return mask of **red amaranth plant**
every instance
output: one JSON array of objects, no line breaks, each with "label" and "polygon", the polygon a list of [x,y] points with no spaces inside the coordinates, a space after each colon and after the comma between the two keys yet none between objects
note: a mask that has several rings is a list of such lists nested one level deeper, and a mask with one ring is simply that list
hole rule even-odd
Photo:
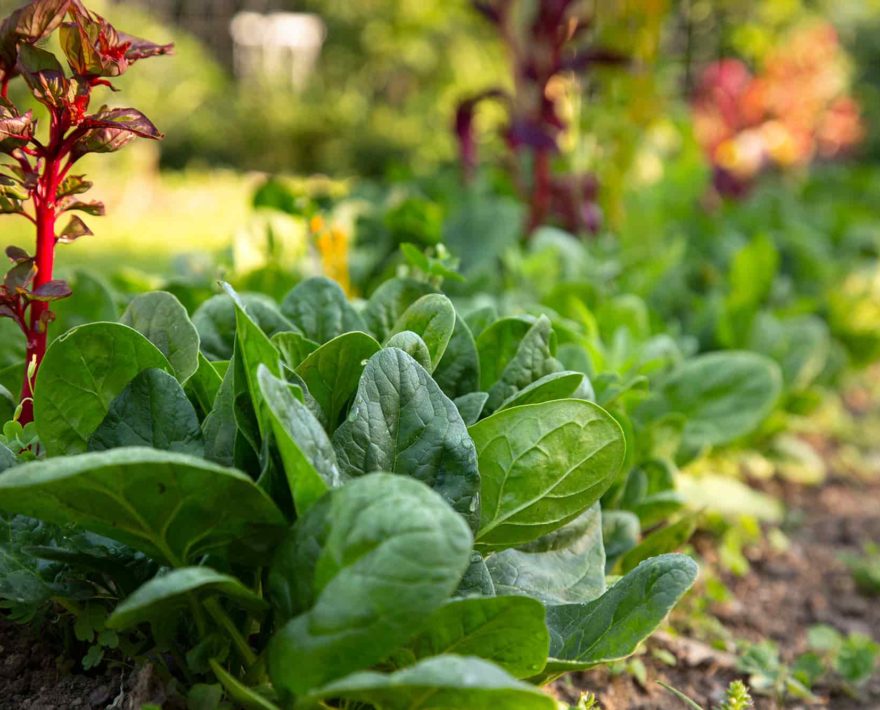
[{"label": "red amaranth plant", "polygon": [[[104,205],[98,201],[84,202],[80,196],[93,186],[81,175],[70,174],[75,163],[86,154],[116,152],[137,137],[159,139],[163,136],[148,118],[136,109],[102,107],[90,113],[92,94],[99,86],[113,89],[110,79],[122,75],[136,60],[169,53],[173,46],[155,44],[117,31],[102,17],[88,10],[79,0],[35,0],[10,14],[0,25],[0,152],[10,159],[0,167],[0,214],[17,214],[32,222],[36,230],[35,254],[13,245],[5,250],[12,264],[0,289],[0,316],[14,319],[27,339],[27,363],[21,394],[21,423],[32,421],[31,388],[46,349],[48,326],[54,317],[49,304],[72,294],[66,282],[52,279],[56,244],[70,242],[92,233],[82,218],[74,214],[59,232],[55,223],[65,212],[79,212],[96,216],[104,215]],[[48,135],[37,136],[37,122],[31,111],[22,112],[8,97],[9,83],[20,76],[48,114]],[[69,74],[55,55],[38,45],[56,31],[70,70]]]},{"label": "red amaranth plant", "polygon": [[[567,125],[560,110],[561,93],[554,90],[553,82],[562,75],[576,75],[600,65],[620,64],[626,61],[621,54],[590,45],[588,40],[592,19],[578,0],[541,0],[526,7],[524,3],[511,0],[472,0],[474,8],[496,28],[508,51],[512,65],[514,89],[512,95],[500,89],[489,89],[460,103],[455,120],[461,164],[466,178],[471,177],[477,165],[476,143],[473,124],[477,105],[488,99],[498,100],[507,107],[509,119],[504,131],[505,142],[511,152],[519,190],[529,205],[527,232],[531,232],[549,219],[557,220],[570,231],[597,231],[599,226],[598,209],[595,203],[597,188],[595,177],[590,174],[553,174],[552,157],[559,152],[559,140]],[[523,158],[528,158],[530,176],[526,177],[521,174]]]}]

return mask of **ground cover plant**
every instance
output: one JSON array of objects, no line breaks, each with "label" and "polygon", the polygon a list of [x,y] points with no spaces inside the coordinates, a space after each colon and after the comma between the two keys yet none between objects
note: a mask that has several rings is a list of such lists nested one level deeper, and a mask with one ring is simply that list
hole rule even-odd
[{"label": "ground cover plant", "polygon": [[18,575],[6,568],[1,587],[18,615],[27,618],[51,598],[93,621],[93,655],[119,642],[127,653],[150,659],[189,681],[214,677],[236,701],[260,707],[355,700],[381,707],[442,707],[454,700],[476,706],[553,707],[551,699],[520,679],[540,684],[562,673],[626,656],[658,625],[696,577],[696,566],[687,556],[642,552],[630,559],[624,576],[607,589],[599,498],[619,477],[626,450],[624,433],[613,417],[592,401],[593,389],[584,373],[566,370],[555,356],[555,333],[547,318],[495,319],[475,334],[449,300],[423,281],[390,280],[357,312],[334,282],[320,278],[303,281],[277,307],[267,297],[239,296],[231,290],[204,303],[190,319],[174,296],[159,291],[135,297],[118,323],[93,323],[73,329],[53,342],[44,360],[34,397],[37,438],[25,451],[3,450],[7,466],[42,450],[46,459],[14,467],[0,477],[0,503]]},{"label": "ground cover plant", "polygon": [[[34,348],[3,342],[0,365],[0,643],[5,646],[13,622],[64,642],[64,664],[97,679],[109,668],[124,689],[112,704],[198,708],[576,708],[615,707],[614,688],[632,678],[631,702],[726,708],[816,700],[826,691],[868,702],[875,698],[878,649],[859,595],[876,594],[876,553],[869,512],[850,520],[807,520],[783,511],[802,491],[791,484],[864,467],[871,454],[871,393],[852,389],[852,378],[880,355],[876,301],[876,168],[828,168],[808,179],[748,173],[748,200],[705,199],[727,148],[702,157],[697,139],[666,161],[667,177],[652,187],[638,181],[616,196],[632,215],[598,229],[596,182],[582,173],[563,175],[572,134],[585,127],[570,103],[585,69],[604,62],[661,84],[594,42],[619,35],[600,23],[630,12],[599,14],[599,29],[579,2],[475,3],[511,50],[513,91],[492,90],[462,104],[456,121],[468,180],[452,165],[429,176],[372,182],[281,176],[253,179],[254,228],[225,255],[178,260],[175,273],[76,270],[50,288],[63,304],[39,299],[40,263],[64,237],[47,228],[33,258],[17,247],[6,287],[12,319],[31,335],[35,311],[58,312],[40,316]],[[3,24],[16,57],[5,59],[62,129],[39,133],[24,102],[5,103],[7,124],[24,126],[4,142],[13,163],[4,200],[40,227],[39,211],[103,210],[70,194],[50,206],[53,156],[91,135],[113,149],[137,136],[135,111],[110,126],[77,106],[134,60],[169,50],[118,33],[79,2],[34,2]],[[513,173],[476,161],[476,105],[498,99]],[[627,25],[637,56],[658,55],[664,9],[658,6],[645,24]],[[72,75],[55,69],[45,39],[57,29]],[[0,685],[17,674],[14,649],[0,669]],[[877,487],[866,478],[857,496],[868,509]],[[822,111],[845,90],[837,84],[815,104]],[[860,431],[856,460],[846,437],[844,425]],[[776,107],[760,116],[761,125],[790,117]],[[600,106],[604,82],[590,86],[590,105]],[[46,60],[30,78],[25,67],[32,55]],[[21,160],[33,167],[32,192],[27,187]],[[815,580],[834,574],[830,595]],[[626,165],[645,164],[635,147]],[[152,697],[131,688],[158,685]]]}]

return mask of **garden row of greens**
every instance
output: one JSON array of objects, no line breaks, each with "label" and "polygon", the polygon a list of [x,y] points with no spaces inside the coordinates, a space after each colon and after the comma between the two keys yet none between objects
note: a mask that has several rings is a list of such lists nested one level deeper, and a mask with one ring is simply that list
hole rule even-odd
[{"label": "garden row of greens", "polygon": [[[213,673],[233,699],[256,708],[350,698],[383,707],[430,707],[462,701],[469,707],[554,707],[551,700],[520,679],[541,683],[564,672],[627,656],[660,622],[697,576],[688,557],[661,553],[680,544],[692,522],[670,524],[636,544],[639,517],[656,522],[677,506],[659,445],[626,447],[633,431],[595,403],[594,383],[583,373],[564,364],[576,351],[545,317],[492,317],[484,310],[465,318],[426,281],[390,279],[357,311],[333,282],[319,278],[303,281],[278,306],[265,296],[227,293],[208,299],[190,318],[178,299],[164,291],[134,297],[119,321],[76,326],[51,344],[36,382],[33,426],[8,425],[0,498],[4,512],[0,590],[15,617],[31,620],[51,601],[73,611],[81,637],[93,643],[92,662],[117,644],[127,656],[150,658],[192,682]],[[718,406],[704,375],[720,371],[712,357],[680,371],[656,397],[631,415],[650,430]],[[684,430],[682,449],[699,448],[761,419],[740,416],[735,400],[711,424]],[[754,355],[723,355],[740,374],[758,373],[772,403],[775,372]],[[638,465],[654,472],[640,494],[621,490],[620,470]],[[609,511],[600,514],[600,499],[611,490]],[[606,589],[606,572],[624,575]],[[46,458],[15,466],[41,450]]]}]

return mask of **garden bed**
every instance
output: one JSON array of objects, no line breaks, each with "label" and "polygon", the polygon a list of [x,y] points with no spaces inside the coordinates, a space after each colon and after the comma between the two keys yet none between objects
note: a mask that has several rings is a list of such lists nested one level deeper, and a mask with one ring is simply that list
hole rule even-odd
[{"label": "garden bed", "polygon": [[[880,605],[858,590],[841,556],[858,553],[866,540],[880,541],[880,480],[833,477],[819,487],[776,482],[769,487],[788,507],[786,527],[790,545],[784,550],[777,549],[767,540],[746,551],[752,569],[746,576],[721,575],[735,598],[711,608],[733,638],[756,642],[768,639],[778,642],[785,662],[806,650],[806,630],[814,624],[827,624],[844,633],[856,632],[870,635],[880,628]],[[713,650],[710,646],[667,635],[658,635],[647,647],[664,649],[676,656],[677,666],[669,667],[648,653],[641,656],[647,668],[647,680],[643,688],[630,674],[611,675],[606,669],[583,673],[557,686],[564,697],[572,695],[572,688],[595,691],[603,710],[654,710],[686,707],[655,682],[663,681],[707,706],[719,702],[730,680],[743,676],[736,671],[736,658],[732,654]],[[880,707],[880,676],[875,675],[855,698],[836,688],[820,687],[813,689],[827,707],[840,710]],[[707,562],[717,566],[717,548],[710,539],[698,536],[693,543]],[[772,700],[755,696],[757,709],[777,707]],[[792,699],[785,707],[821,707]]]}]

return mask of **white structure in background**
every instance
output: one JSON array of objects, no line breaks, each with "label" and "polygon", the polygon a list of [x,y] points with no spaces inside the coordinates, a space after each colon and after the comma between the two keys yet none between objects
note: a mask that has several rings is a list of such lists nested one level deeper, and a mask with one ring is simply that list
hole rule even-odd
[{"label": "white structure in background", "polygon": [[313,14],[280,12],[264,14],[252,12],[240,12],[231,20],[230,29],[234,47],[234,72],[239,79],[267,80],[272,83],[287,86],[295,90],[301,89],[316,64],[326,33],[326,28],[319,16]]}]

